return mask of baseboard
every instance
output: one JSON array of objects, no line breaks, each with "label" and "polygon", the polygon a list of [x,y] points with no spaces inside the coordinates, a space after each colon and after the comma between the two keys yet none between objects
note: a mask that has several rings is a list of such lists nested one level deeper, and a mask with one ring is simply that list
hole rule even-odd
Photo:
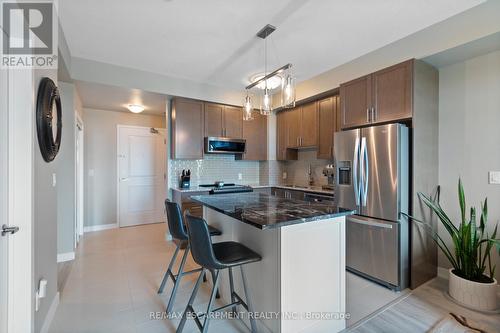
[{"label": "baseboard", "polygon": [[75,252],[66,252],[68,253],[63,253],[57,254],[57,261],[58,263],[63,262],[70,261],[75,259]]},{"label": "baseboard", "polygon": [[437,273],[438,277],[442,278],[447,280],[449,277],[449,269],[447,268],[442,267],[438,267],[437,269]]},{"label": "baseboard", "polygon": [[40,333],[48,333],[54,317],[60,300],[60,296],[59,292],[57,292],[51,304],[44,321],[42,326],[40,330]]},{"label": "baseboard", "polygon": [[118,226],[118,224],[114,223],[112,224],[108,224],[89,226],[85,226],[84,229],[84,233],[91,232],[99,231],[117,228]]}]

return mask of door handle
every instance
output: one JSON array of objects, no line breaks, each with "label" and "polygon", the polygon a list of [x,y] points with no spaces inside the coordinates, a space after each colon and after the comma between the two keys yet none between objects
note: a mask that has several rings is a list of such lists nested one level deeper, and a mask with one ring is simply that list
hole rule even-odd
[{"label": "door handle", "polygon": [[353,181],[355,200],[356,205],[359,206],[360,204],[360,192],[359,194],[360,187],[358,181],[358,174],[357,176],[358,171],[358,167],[359,147],[359,138],[356,138],[355,143],[355,147],[353,159]]},{"label": "door handle", "polygon": [[367,121],[369,123],[371,122],[370,113],[371,112],[369,107],[366,109]]},{"label": "door handle", "polygon": [[368,221],[363,220],[350,217],[347,220],[358,224],[361,224],[376,227],[384,228],[388,229],[392,229],[393,226],[392,225],[378,222]]},{"label": "door handle", "polygon": [[360,166],[361,170],[360,173],[361,181],[363,188],[361,189],[362,203],[363,206],[366,206],[367,202],[368,183],[369,179],[369,167],[367,149],[366,141],[366,137],[363,137],[361,141],[361,154],[360,152],[361,158]]},{"label": "door handle", "polygon": [[370,108],[372,109],[372,121],[376,121],[377,120],[377,116],[376,109],[375,107]]},{"label": "door handle", "polygon": [[1,226],[3,227],[2,228],[1,235],[4,236],[8,234],[14,234],[18,232],[19,231],[19,227],[18,226],[14,226],[10,227],[5,224]]},{"label": "door handle", "polygon": [[128,181],[128,178],[126,177],[122,178],[120,178],[120,181]]}]

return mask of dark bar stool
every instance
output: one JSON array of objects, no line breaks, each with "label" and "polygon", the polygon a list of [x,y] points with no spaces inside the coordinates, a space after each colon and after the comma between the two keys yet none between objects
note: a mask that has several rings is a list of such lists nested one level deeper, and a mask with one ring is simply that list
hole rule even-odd
[{"label": "dark bar stool", "polygon": [[[158,294],[163,293],[165,285],[169,277],[171,278],[174,283],[166,310],[167,314],[171,311],[179,285],[183,276],[202,271],[204,268],[200,268],[190,271],[184,272],[184,268],[190,248],[190,245],[188,241],[188,235],[185,229],[180,208],[177,203],[171,202],[167,199],[165,200],[165,204],[169,229],[176,247],[175,251],[169,264],[158,291]],[[172,269],[178,254],[181,249],[184,249],[184,253],[177,274],[173,274]],[[217,229],[212,227],[208,227],[210,237],[223,234]],[[215,283],[215,276],[212,275],[214,283]]]},{"label": "dark bar stool", "polygon": [[[182,332],[186,322],[188,312],[192,315],[200,331],[204,333],[208,331],[209,321],[211,313],[232,307],[234,312],[236,311],[236,306],[241,305],[249,312],[254,312],[249,299],[246,279],[243,270],[243,265],[262,260],[260,255],[239,243],[230,241],[212,244],[208,225],[204,219],[186,214],[186,220],[193,260],[203,268],[201,272],[176,332]],[[205,270],[209,270],[215,272],[214,285],[211,294],[206,313],[197,316],[193,307],[193,303],[202,281]],[[216,292],[220,278],[220,271],[228,268],[230,284],[231,303],[212,310],[212,304],[216,295]],[[247,302],[245,303],[239,295],[234,290],[234,286],[232,269],[239,266],[241,270],[243,288]],[[250,315],[251,332],[257,333],[255,318]],[[199,319],[204,317],[203,324]]]}]

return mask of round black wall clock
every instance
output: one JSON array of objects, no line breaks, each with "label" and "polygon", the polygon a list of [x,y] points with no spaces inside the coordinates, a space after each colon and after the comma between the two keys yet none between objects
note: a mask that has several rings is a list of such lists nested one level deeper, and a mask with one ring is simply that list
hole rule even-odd
[{"label": "round black wall clock", "polygon": [[37,96],[36,117],[37,135],[41,153],[46,162],[50,162],[54,160],[59,150],[61,141],[62,127],[62,110],[59,92],[55,84],[51,79],[46,77],[41,80],[39,87]]}]

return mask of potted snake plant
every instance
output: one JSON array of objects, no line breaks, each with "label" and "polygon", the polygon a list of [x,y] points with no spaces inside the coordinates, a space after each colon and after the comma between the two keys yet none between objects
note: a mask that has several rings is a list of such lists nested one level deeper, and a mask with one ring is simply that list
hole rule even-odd
[{"label": "potted snake plant", "polygon": [[500,255],[500,239],[496,239],[498,222],[490,235],[487,230],[488,212],[487,197],[481,205],[479,224],[477,224],[475,207],[471,207],[468,215],[462,182],[459,178],[458,187],[458,195],[461,217],[460,223],[454,223],[450,217],[444,211],[439,202],[439,187],[436,199],[422,193],[417,194],[420,199],[437,217],[451,238],[453,247],[449,246],[437,232],[433,229],[429,223],[410,216],[407,216],[426,230],[449,261],[453,267],[449,270],[449,295],[459,303],[467,307],[484,311],[493,311],[497,309],[497,281],[495,277],[495,266],[492,262],[492,254],[497,253],[493,250],[494,245]]}]

